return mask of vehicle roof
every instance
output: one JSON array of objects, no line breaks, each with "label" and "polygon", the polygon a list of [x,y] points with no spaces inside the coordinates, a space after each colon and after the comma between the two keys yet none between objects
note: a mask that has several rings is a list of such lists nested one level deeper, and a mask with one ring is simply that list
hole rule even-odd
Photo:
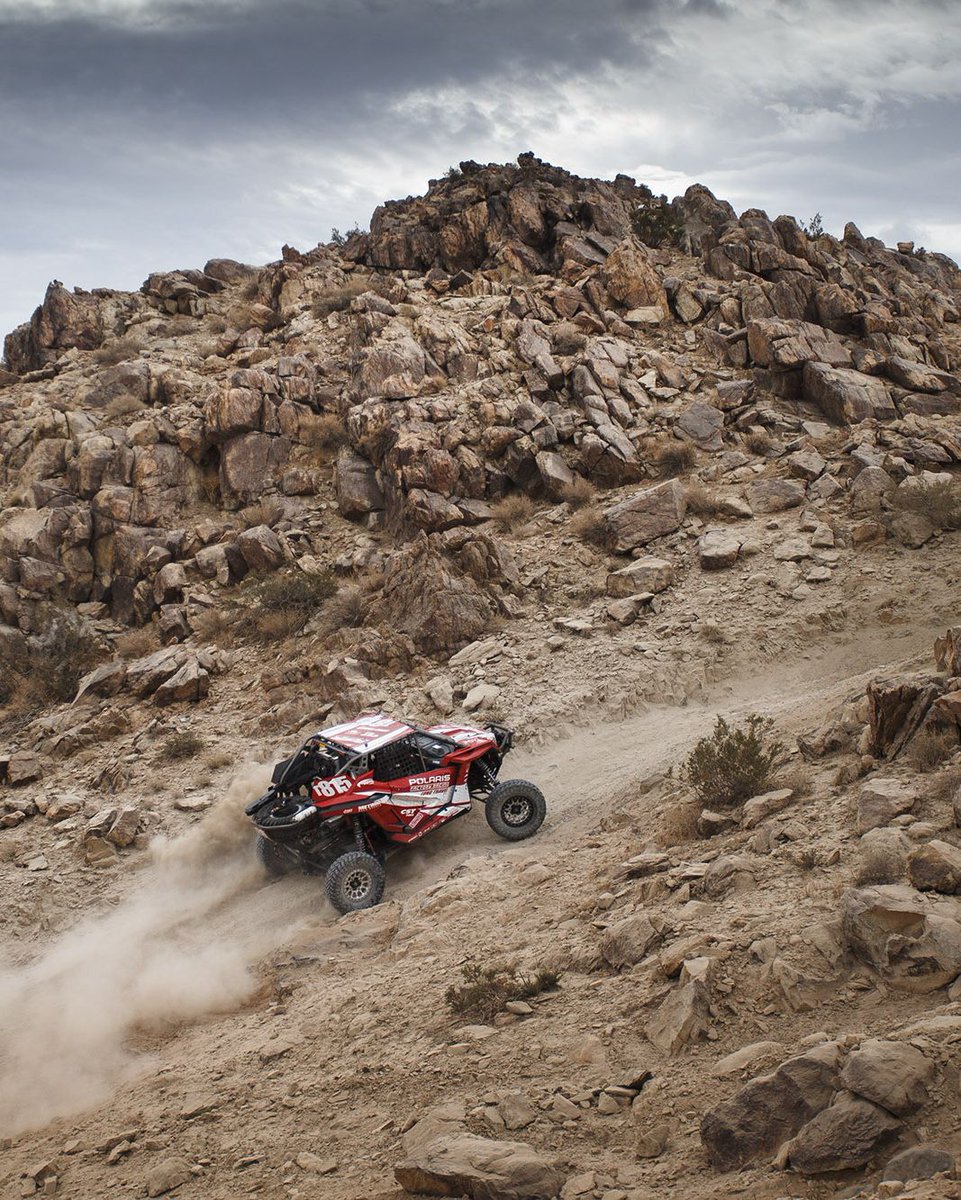
[{"label": "vehicle roof", "polygon": [[386,714],[377,712],[364,714],[342,724],[322,730],[317,736],[324,740],[357,752],[371,752],[401,739],[415,731],[415,727]]}]

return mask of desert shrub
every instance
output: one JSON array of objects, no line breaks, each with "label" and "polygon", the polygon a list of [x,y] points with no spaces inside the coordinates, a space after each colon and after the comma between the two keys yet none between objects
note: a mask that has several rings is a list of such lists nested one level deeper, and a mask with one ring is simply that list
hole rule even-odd
[{"label": "desert shrub", "polygon": [[778,788],[790,788],[794,793],[794,798],[798,799],[810,796],[814,790],[814,774],[810,767],[802,762],[782,769],[776,776],[775,783]]},{"label": "desert shrub", "polygon": [[203,762],[205,767],[212,771],[216,771],[232,765],[236,762],[236,756],[230,753],[222,750],[212,750],[204,756]]},{"label": "desert shrub", "polygon": [[604,512],[597,505],[589,505],[576,512],[570,521],[570,529],[573,535],[582,541],[602,548],[606,546],[608,535],[608,527]]},{"label": "desert shrub", "polygon": [[240,616],[236,611],[220,606],[203,608],[189,615],[189,626],[201,641],[220,645],[224,645],[232,640]]},{"label": "desert shrub", "polygon": [[333,313],[347,310],[353,300],[370,289],[370,282],[365,279],[351,277],[345,284],[330,289],[315,299],[312,306],[312,311],[315,318],[322,319]]},{"label": "desert shrub", "polygon": [[204,749],[205,743],[204,739],[192,730],[180,730],[167,735],[158,753],[158,757],[166,761],[176,761],[194,757]]},{"label": "desert shrub", "polygon": [[309,444],[317,448],[327,451],[333,451],[348,443],[348,434],[342,417],[335,413],[324,413],[311,423],[309,430]]},{"label": "desert shrub", "polygon": [[580,475],[575,475],[572,481],[561,489],[560,497],[562,501],[567,503],[572,509],[579,510],[586,507],[594,502],[596,497],[596,489],[593,483],[585,477]]},{"label": "desert shrub", "polygon": [[895,883],[902,879],[906,866],[904,855],[894,846],[886,843],[869,841],[861,844],[859,864],[855,879],[855,886],[868,886]]},{"label": "desert shrub", "polygon": [[701,835],[698,828],[698,822],[701,811],[701,804],[697,801],[689,798],[677,802],[669,806],[661,817],[656,839],[659,846],[664,850],[699,839]]},{"label": "desert shrub", "polygon": [[654,461],[661,474],[668,476],[675,476],[689,472],[693,469],[697,461],[697,453],[695,447],[689,442],[673,439],[667,442],[659,444],[654,451]]},{"label": "desert shrub", "polygon": [[636,236],[647,245],[655,248],[664,245],[679,245],[683,237],[685,227],[682,217],[668,202],[666,195],[656,197],[652,195],[639,203],[631,215],[632,228]]},{"label": "desert shrub", "polygon": [[263,576],[256,577],[244,582],[244,589],[252,602],[254,631],[263,641],[280,640],[302,630],[310,618],[337,590],[336,582],[331,572],[309,573],[295,569],[290,569]]},{"label": "desert shrub", "polygon": [[145,344],[142,338],[130,334],[126,334],[121,337],[99,347],[91,353],[95,362],[103,366],[114,366],[138,356]]},{"label": "desert shrub", "polygon": [[96,666],[103,657],[103,649],[93,634],[80,620],[71,608],[52,603],[41,605],[40,615],[43,632],[36,645],[31,647],[29,659],[17,690],[19,699],[28,707],[35,708],[74,699],[80,679]]},{"label": "desert shrub", "polygon": [[511,532],[530,521],[536,510],[536,506],[528,495],[521,493],[517,493],[506,497],[493,506],[492,512],[494,520],[499,529],[505,532]]},{"label": "desert shrub", "polygon": [[339,248],[344,247],[352,237],[360,235],[367,232],[356,223],[344,233],[336,227],[331,228],[329,242]]},{"label": "desert shrub", "polygon": [[134,659],[146,656],[159,648],[160,644],[156,626],[152,625],[146,625],[138,628],[132,628],[121,633],[114,641],[114,649],[119,656],[125,659]]},{"label": "desert shrub", "polygon": [[693,481],[685,487],[685,498],[688,511],[698,516],[714,516],[718,510],[718,503],[716,498],[701,481]]},{"label": "desert shrub", "polygon": [[751,430],[744,436],[744,443],[746,447],[751,453],[762,457],[767,455],[773,447],[773,440],[767,432],[762,430]]},{"label": "desert shrub", "polygon": [[318,632],[322,634],[330,634],[346,628],[355,628],[363,624],[369,607],[368,595],[359,585],[347,585],[339,589],[325,604],[319,615],[316,625]]},{"label": "desert shrub", "polygon": [[769,784],[777,762],[784,751],[784,745],[770,736],[773,722],[757,714],[751,714],[742,728],[731,727],[723,717],[718,716],[712,734],[699,740],[685,763],[686,778],[700,803],[710,808],[729,808],[765,790]]},{"label": "desert shrub", "polygon": [[906,754],[907,759],[916,770],[922,773],[927,773],[934,770],[953,755],[959,745],[957,735],[946,730],[926,729],[918,733],[911,741]]},{"label": "desert shrub", "polygon": [[824,233],[822,214],[818,210],[808,223],[800,222],[801,230],[806,234],[808,238],[814,240],[822,236]]},{"label": "desert shrub", "polygon": [[508,1002],[522,1000],[557,988],[560,977],[557,971],[540,969],[531,974],[519,972],[515,964],[506,964],[483,967],[475,963],[468,963],[461,968],[463,983],[450,985],[445,992],[445,1001],[453,1013],[487,1022],[500,1013]]},{"label": "desert shrub", "polygon": [[899,487],[890,497],[890,507],[894,512],[912,513],[924,516],[938,529],[956,530],[961,528],[961,486],[953,479],[919,484],[913,487]]}]

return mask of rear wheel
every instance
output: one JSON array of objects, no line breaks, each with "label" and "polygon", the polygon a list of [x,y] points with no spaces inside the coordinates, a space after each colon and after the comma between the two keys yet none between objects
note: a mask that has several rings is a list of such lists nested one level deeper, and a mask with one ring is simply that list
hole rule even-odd
[{"label": "rear wheel", "polygon": [[495,833],[506,840],[517,841],[525,839],[537,832],[546,817],[546,802],[539,788],[528,781],[519,779],[500,782],[490,792],[485,807],[487,823]]},{"label": "rear wheel", "polygon": [[339,912],[346,913],[374,906],[382,899],[385,886],[385,872],[382,863],[371,854],[356,850],[347,853],[336,859],[327,870],[325,885],[326,894],[330,902]]},{"label": "rear wheel", "polygon": [[267,872],[273,876],[280,876],[296,870],[300,865],[298,857],[294,853],[283,846],[263,836],[259,836],[257,840],[257,857]]}]

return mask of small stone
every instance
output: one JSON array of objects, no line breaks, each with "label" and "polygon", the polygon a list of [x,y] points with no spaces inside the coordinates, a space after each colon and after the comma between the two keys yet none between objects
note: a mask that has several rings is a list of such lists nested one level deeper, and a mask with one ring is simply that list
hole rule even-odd
[{"label": "small stone", "polygon": [[643,1159],[656,1158],[662,1154],[666,1148],[669,1135],[669,1127],[665,1124],[659,1124],[639,1133],[635,1149],[636,1156]]},{"label": "small stone", "polygon": [[606,1092],[602,1092],[598,1097],[597,1108],[598,1112],[602,1115],[613,1115],[621,1112],[621,1106],[617,1100]]},{"label": "small stone", "polygon": [[296,1155],[295,1162],[300,1169],[310,1174],[323,1175],[330,1174],[336,1171],[338,1166],[338,1160],[331,1158],[324,1158],[312,1152],[303,1152]]},{"label": "small stone", "polygon": [[186,1160],[180,1157],[171,1157],[156,1164],[146,1172],[145,1183],[148,1197],[156,1197],[167,1193],[192,1179],[193,1175],[190,1165]]}]

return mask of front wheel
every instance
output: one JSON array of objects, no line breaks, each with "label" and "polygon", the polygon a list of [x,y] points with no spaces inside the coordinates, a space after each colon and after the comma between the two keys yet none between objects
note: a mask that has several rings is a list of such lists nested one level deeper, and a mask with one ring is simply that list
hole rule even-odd
[{"label": "front wheel", "polygon": [[256,850],[258,859],[269,875],[274,876],[281,876],[298,869],[300,865],[299,859],[294,853],[283,846],[261,835],[257,840]]},{"label": "front wheel", "polygon": [[382,863],[372,854],[355,850],[342,855],[333,862],[326,872],[325,891],[330,903],[342,914],[375,906],[382,898],[385,886],[385,872]]},{"label": "front wheel", "polygon": [[507,840],[516,841],[525,839],[537,832],[546,817],[546,802],[540,789],[528,781],[519,779],[500,782],[491,791],[485,805],[487,823],[497,835]]}]

